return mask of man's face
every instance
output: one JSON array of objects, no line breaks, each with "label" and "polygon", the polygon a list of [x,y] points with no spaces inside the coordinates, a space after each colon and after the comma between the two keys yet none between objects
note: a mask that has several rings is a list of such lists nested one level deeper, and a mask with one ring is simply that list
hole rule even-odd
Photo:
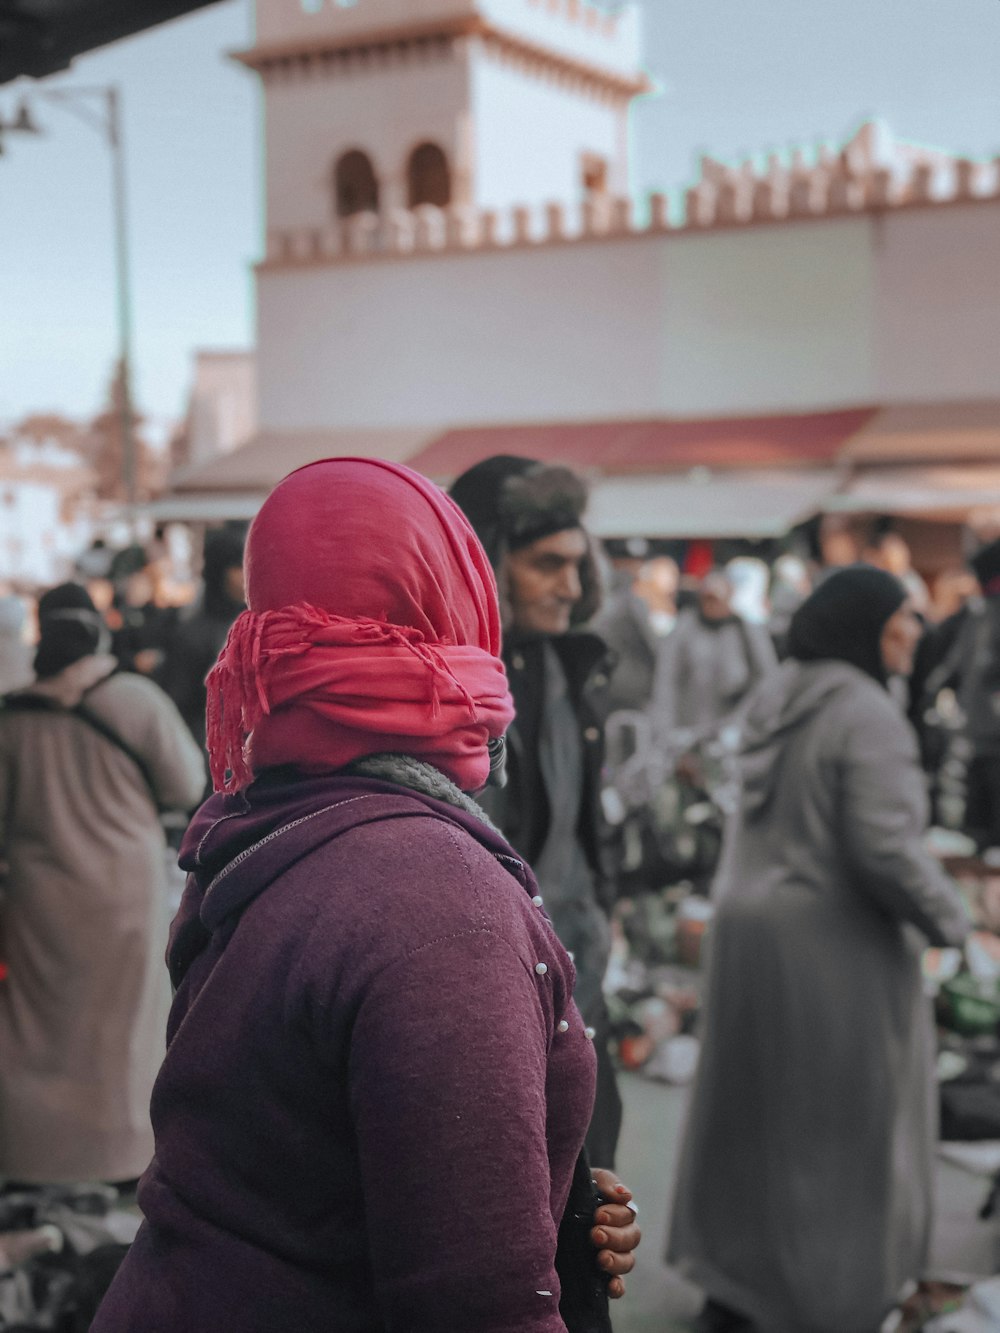
[{"label": "man's face", "polygon": [[588,550],[586,537],[581,529],[575,528],[554,533],[507,554],[506,569],[514,630],[520,635],[561,635],[569,630],[573,609],[582,597],[581,566]]},{"label": "man's face", "polygon": [[922,625],[913,606],[912,600],[908,598],[904,603],[886,623],[881,634],[881,653],[883,664],[888,674],[909,677],[913,669],[915,652],[922,634]]},{"label": "man's face", "polygon": [[699,602],[702,615],[705,619],[713,621],[726,619],[732,614],[731,605],[732,589],[727,579],[716,574],[709,574],[704,579],[699,590]]}]

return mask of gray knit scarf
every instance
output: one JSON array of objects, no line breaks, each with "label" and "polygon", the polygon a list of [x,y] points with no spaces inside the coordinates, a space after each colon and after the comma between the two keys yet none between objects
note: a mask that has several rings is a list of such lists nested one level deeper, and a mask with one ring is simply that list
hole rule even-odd
[{"label": "gray knit scarf", "polygon": [[356,775],[386,781],[416,791],[462,810],[499,836],[503,836],[479,804],[431,764],[405,754],[387,752],[361,758],[348,765],[345,771]]}]

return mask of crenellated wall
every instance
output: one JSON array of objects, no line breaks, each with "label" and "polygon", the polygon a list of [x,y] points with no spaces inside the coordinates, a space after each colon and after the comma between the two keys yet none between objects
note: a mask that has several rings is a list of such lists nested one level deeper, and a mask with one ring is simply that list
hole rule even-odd
[{"label": "crenellated wall", "polygon": [[317,262],[334,263],[395,259],[437,251],[470,252],[524,246],[567,244],[633,235],[716,230],[947,206],[1000,200],[1000,160],[944,159],[937,164],[919,160],[895,167],[851,164],[838,155],[811,166],[773,163],[766,175],[728,169],[717,170],[708,162],[702,179],[685,193],[682,218],[672,219],[667,195],[650,196],[647,216],[638,222],[632,200],[611,195],[589,200],[577,209],[562,204],[483,211],[459,206],[443,211],[427,205],[414,212],[397,209],[379,215],[364,213],[326,227],[270,230],[263,267]]},{"label": "crenellated wall", "polygon": [[388,207],[331,225],[271,229],[258,280],[261,424],[273,431],[681,416],[708,417],[996,397],[1000,346],[1000,161],[975,162],[892,142],[875,126],[866,126],[841,151],[770,159],[763,167],[703,161],[700,180],[678,201],[655,195],[641,217],[628,198],[597,195],[579,206],[554,203],[505,209]]}]

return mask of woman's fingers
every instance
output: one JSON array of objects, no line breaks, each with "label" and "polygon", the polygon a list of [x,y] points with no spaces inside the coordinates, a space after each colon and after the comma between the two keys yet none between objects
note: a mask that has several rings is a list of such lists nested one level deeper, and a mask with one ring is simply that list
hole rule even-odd
[{"label": "woman's fingers", "polygon": [[609,1277],[608,1294],[613,1299],[619,1299],[625,1293],[624,1275],[632,1271],[635,1262],[633,1252],[641,1241],[641,1231],[637,1224],[635,1207],[631,1206],[632,1192],[612,1172],[605,1169],[593,1169],[592,1176],[603,1201],[595,1212],[595,1225],[591,1231],[591,1239],[598,1252],[596,1257],[598,1266]]},{"label": "woman's fingers", "polygon": [[630,1230],[634,1228],[635,1233],[640,1234],[636,1221],[636,1215],[627,1206],[621,1205],[603,1204],[597,1210],[594,1217],[596,1227],[607,1227],[614,1230]]},{"label": "woman's fingers", "polygon": [[[641,1232],[637,1224],[619,1228],[597,1226],[592,1229],[591,1234],[592,1242],[599,1251],[599,1262],[604,1253],[625,1257],[632,1254],[641,1241]],[[630,1270],[616,1267],[614,1271],[621,1273]]]},{"label": "woman's fingers", "polygon": [[592,1173],[592,1178],[598,1190],[604,1199],[624,1203],[630,1201],[633,1197],[632,1193],[618,1178],[614,1172],[601,1168],[593,1168]]}]

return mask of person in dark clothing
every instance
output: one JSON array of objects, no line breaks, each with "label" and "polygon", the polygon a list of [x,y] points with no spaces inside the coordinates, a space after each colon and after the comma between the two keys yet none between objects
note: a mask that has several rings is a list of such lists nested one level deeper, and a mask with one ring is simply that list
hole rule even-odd
[{"label": "person in dark clothing", "polygon": [[971,753],[966,785],[966,827],[981,847],[1000,847],[1000,542],[998,538],[971,557],[970,564],[980,583],[981,597],[968,605],[960,637],[960,658],[962,663],[958,684],[958,699],[965,721],[965,732]]},{"label": "person in dark clothing", "polygon": [[504,619],[504,657],[517,714],[507,734],[507,785],[489,793],[487,808],[499,827],[533,867],[558,936],[574,957],[577,976],[575,997],[589,1028],[593,1029],[598,1058],[597,1096],[586,1146],[593,1161],[613,1166],[623,1111],[608,1048],[608,1020],[602,985],[610,950],[609,914],[614,896],[604,868],[600,780],[609,668],[608,652],[602,638],[579,628],[598,610],[599,582],[590,540],[581,522],[587,499],[586,487],[572,471],[513,456],[492,456],[457,478],[450,493],[472,523],[496,572]]},{"label": "person in dark clothing", "polygon": [[179,619],[167,651],[160,683],[173,700],[195,738],[204,746],[205,742],[206,677],[219,655],[231,626],[244,608],[243,563],[243,535],[228,528],[208,533],[205,537],[202,596],[191,615]]},{"label": "person in dark clothing", "polygon": [[963,731],[969,754],[966,782],[965,828],[981,848],[1000,846],[1000,539],[994,539],[971,556],[969,564],[979,583],[980,595],[971,599],[965,606],[926,634],[920,646],[911,697],[911,716],[922,735],[926,757],[931,748],[923,726],[926,713],[942,689],[954,688],[963,718]]},{"label": "person in dark clothing", "polygon": [[148,565],[123,579],[112,609],[115,626],[113,630],[112,651],[122,669],[156,678],[161,673],[166,661],[166,656],[178,619],[177,608],[158,605],[156,600],[155,583],[152,566]]}]

